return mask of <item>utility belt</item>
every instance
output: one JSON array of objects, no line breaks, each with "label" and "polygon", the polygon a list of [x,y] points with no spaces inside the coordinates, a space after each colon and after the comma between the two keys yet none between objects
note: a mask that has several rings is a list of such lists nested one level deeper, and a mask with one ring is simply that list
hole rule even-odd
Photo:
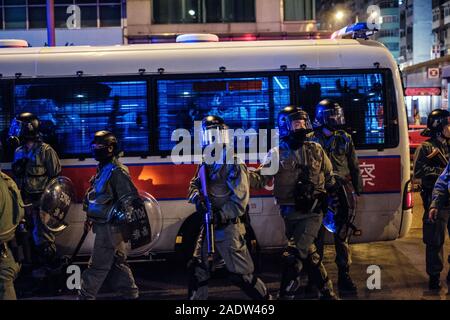
[{"label": "utility belt", "polygon": [[280,213],[282,217],[287,217],[293,213],[298,212],[299,212],[303,214],[308,214],[313,213],[322,214],[323,212],[323,208],[324,202],[326,205],[326,201],[324,201],[326,198],[326,194],[325,197],[320,196],[316,198],[314,202],[310,207],[306,208],[299,208],[298,204],[296,205],[281,205],[279,206],[280,210]]},{"label": "utility belt", "polygon": [[243,221],[241,217],[237,217],[232,219],[228,219],[225,221],[219,221],[216,226],[215,229],[224,229],[230,225],[237,224]]}]

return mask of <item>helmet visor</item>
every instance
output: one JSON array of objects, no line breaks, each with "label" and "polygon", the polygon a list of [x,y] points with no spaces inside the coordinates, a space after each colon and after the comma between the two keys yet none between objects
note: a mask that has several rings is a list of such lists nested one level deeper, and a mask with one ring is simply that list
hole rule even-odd
[{"label": "helmet visor", "polygon": [[340,126],[345,125],[345,118],[344,113],[342,108],[335,108],[333,109],[327,110],[323,110],[323,117],[324,125],[327,125],[332,127],[336,127]]},{"label": "helmet visor", "polygon": [[229,135],[228,128],[226,127],[214,127],[210,128],[207,128],[203,130],[202,135],[202,145],[205,146],[213,144],[228,144],[229,142]]},{"label": "helmet visor", "polygon": [[23,132],[24,124],[22,121],[15,119],[11,122],[11,124],[8,135],[11,137],[15,137],[19,138],[22,134]]},{"label": "helmet visor", "polygon": [[313,129],[308,115],[304,112],[297,112],[290,115],[289,116],[289,129],[292,133],[293,132],[301,130],[312,131]]}]

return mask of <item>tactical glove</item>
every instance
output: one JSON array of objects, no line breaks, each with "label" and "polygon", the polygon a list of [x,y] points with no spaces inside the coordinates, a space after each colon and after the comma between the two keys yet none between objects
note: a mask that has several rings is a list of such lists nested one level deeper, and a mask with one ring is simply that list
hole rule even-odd
[{"label": "tactical glove", "polygon": [[203,195],[201,194],[200,194],[196,197],[195,201],[196,211],[199,213],[203,214],[207,212],[207,206],[206,201]]}]

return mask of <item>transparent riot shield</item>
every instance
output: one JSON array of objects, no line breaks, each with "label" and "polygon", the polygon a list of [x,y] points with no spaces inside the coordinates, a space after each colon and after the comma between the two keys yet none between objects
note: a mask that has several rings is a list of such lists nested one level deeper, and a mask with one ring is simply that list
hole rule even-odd
[{"label": "transparent riot shield", "polygon": [[342,184],[338,189],[336,193],[336,198],[328,197],[328,209],[324,216],[323,223],[324,227],[330,232],[337,233],[342,240],[346,239],[350,234],[359,235],[360,231],[353,225],[356,215],[356,200],[357,202],[355,191],[350,181],[342,180]]},{"label": "transparent riot shield", "polygon": [[144,192],[138,194],[130,194],[119,199],[110,211],[108,215],[108,221],[114,225],[119,226],[120,230],[125,241],[128,242],[128,256],[139,256],[147,254],[159,239],[163,225],[163,220],[160,206],[153,196]]},{"label": "transparent riot shield", "polygon": [[56,233],[63,231],[67,226],[65,219],[66,216],[74,199],[75,195],[74,186],[72,182],[68,177],[60,176],[53,179],[49,182],[42,195],[40,201],[40,218],[45,227],[50,231]]}]

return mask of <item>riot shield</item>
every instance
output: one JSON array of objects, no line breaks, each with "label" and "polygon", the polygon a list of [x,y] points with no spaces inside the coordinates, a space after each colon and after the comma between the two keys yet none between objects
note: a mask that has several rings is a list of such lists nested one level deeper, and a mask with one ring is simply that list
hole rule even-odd
[{"label": "riot shield", "polygon": [[342,240],[346,239],[349,235],[360,235],[361,231],[355,227],[354,222],[356,215],[356,195],[352,184],[349,180],[342,179],[339,188],[336,190],[336,198],[328,197],[328,209],[325,215],[323,222],[324,227],[329,231],[338,235]]},{"label": "riot shield", "polygon": [[63,231],[67,226],[64,220],[69,210],[71,204],[75,196],[74,187],[72,182],[68,177],[60,176],[53,179],[49,182],[42,195],[40,201],[40,218],[44,226],[50,231],[56,233]]},{"label": "riot shield", "polygon": [[111,224],[119,227],[125,242],[129,243],[128,256],[139,256],[148,253],[159,238],[162,228],[162,214],[158,202],[148,193],[142,192],[138,194],[130,194],[119,199],[108,214],[108,220]]}]

